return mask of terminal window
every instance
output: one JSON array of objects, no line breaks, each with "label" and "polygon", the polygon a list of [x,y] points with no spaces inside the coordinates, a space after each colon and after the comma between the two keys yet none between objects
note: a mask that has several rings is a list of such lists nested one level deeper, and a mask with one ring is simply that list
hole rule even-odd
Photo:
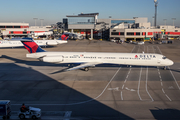
[{"label": "terminal window", "polygon": [[13,26],[6,26],[6,28],[13,28]]},{"label": "terminal window", "polygon": [[134,32],[127,32],[127,35],[134,35]]},{"label": "terminal window", "polygon": [[0,26],[0,28],[5,28],[5,26]]},{"label": "terminal window", "polygon": [[95,22],[95,18],[93,17],[69,17],[68,20],[68,24],[94,24]]},{"label": "terminal window", "polygon": [[111,32],[111,35],[124,35],[124,32]]},{"label": "terminal window", "polygon": [[112,25],[117,24],[126,23],[127,24],[131,23],[135,23],[135,20],[111,20],[111,23]]},{"label": "terminal window", "polygon": [[111,35],[119,35],[119,32],[111,32]]},{"label": "terminal window", "polygon": [[124,32],[120,32],[120,35],[124,35]]},{"label": "terminal window", "polygon": [[140,35],[140,32],[136,32],[136,35]]},{"label": "terminal window", "polygon": [[22,28],[19,26],[14,26],[14,28]]}]

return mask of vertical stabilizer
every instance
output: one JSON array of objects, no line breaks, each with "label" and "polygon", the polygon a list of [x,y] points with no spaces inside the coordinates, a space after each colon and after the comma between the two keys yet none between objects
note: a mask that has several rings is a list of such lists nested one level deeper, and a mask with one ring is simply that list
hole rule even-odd
[{"label": "vertical stabilizer", "polygon": [[45,52],[45,50],[44,50],[39,46],[37,44],[32,38],[22,38],[21,41],[26,49],[30,52],[29,53],[43,52]]}]

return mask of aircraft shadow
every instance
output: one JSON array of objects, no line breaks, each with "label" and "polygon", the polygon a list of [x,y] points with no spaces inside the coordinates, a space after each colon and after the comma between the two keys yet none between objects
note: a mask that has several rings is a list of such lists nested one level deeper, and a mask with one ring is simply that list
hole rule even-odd
[{"label": "aircraft shadow", "polygon": [[[92,98],[60,82],[42,73],[30,68],[19,66],[17,64],[11,63],[0,63],[0,72],[1,70],[0,77],[0,100],[2,100],[6,99],[11,100],[11,107],[13,111],[19,111],[19,109],[22,103],[26,103],[26,106],[31,105],[31,106],[41,108],[42,110],[43,115],[46,115],[45,111],[72,111],[72,113],[71,117],[83,117],[92,119],[115,120],[123,119],[124,120],[132,120],[134,119],[96,100],[92,100]],[[20,63],[25,61],[22,60],[14,59],[10,59],[15,60]],[[31,62],[31,66],[32,65],[36,66],[38,64],[35,62]],[[2,57],[9,58],[11,57],[4,56]],[[83,101],[87,101],[88,102],[83,102]],[[71,104],[69,105],[66,104]]]},{"label": "aircraft shadow", "polygon": [[172,69],[167,69],[175,72],[180,72],[180,70]]},{"label": "aircraft shadow", "polygon": [[159,120],[179,120],[180,118],[180,110],[174,109],[161,109],[157,108],[155,109],[150,109],[151,112],[154,117],[154,119]]}]

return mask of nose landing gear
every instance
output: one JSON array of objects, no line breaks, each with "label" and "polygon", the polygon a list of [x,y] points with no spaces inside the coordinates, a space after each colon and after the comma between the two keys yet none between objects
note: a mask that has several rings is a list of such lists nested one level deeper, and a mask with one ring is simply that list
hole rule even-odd
[{"label": "nose landing gear", "polygon": [[165,67],[162,69],[166,70],[167,68],[167,66],[163,66]]}]

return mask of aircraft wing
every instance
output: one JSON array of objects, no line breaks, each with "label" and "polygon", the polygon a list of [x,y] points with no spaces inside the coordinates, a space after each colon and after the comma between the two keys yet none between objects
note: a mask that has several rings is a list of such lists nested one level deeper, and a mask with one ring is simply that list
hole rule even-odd
[{"label": "aircraft wing", "polygon": [[101,64],[103,62],[87,62],[89,63],[84,63],[78,66],[68,69],[66,70],[69,71],[82,68],[94,66],[98,64]]}]

